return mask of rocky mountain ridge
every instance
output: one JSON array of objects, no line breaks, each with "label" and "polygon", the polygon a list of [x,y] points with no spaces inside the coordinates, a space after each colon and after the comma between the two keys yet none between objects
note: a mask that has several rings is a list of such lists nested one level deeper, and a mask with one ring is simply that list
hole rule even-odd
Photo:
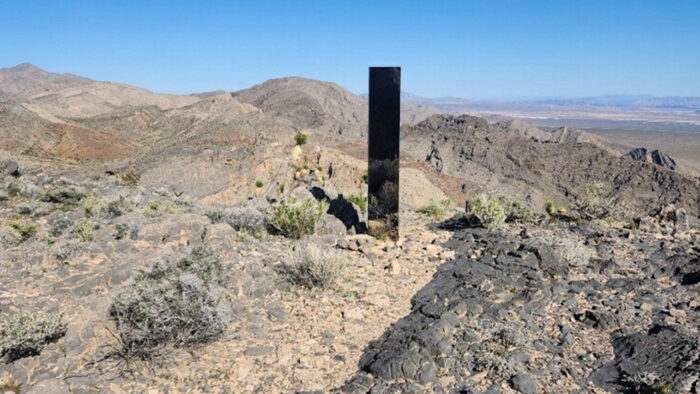
[{"label": "rocky mountain ridge", "polygon": [[623,159],[623,151],[578,129],[543,131],[519,122],[490,122],[479,117],[436,114],[402,125],[399,242],[366,235],[366,103],[337,85],[295,78],[272,80],[246,90],[170,97],[119,85],[44,74],[24,65],[13,72],[38,81],[6,84],[18,92],[0,95],[0,228],[0,392],[32,393],[61,392],[454,392],[475,393],[596,392],[700,392],[700,305],[696,300],[700,282],[700,181],[660,163],[639,161],[647,152]]}]

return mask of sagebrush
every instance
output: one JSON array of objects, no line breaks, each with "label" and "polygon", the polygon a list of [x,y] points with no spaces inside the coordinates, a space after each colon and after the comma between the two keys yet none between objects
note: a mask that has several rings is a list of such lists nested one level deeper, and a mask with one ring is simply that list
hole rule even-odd
[{"label": "sagebrush", "polygon": [[337,251],[332,249],[325,249],[313,243],[307,243],[299,246],[293,255],[291,262],[286,263],[284,267],[288,278],[293,283],[310,289],[315,288],[319,288],[323,289],[332,287],[336,282],[344,265],[344,256]]},{"label": "sagebrush", "polygon": [[151,358],[167,345],[179,347],[206,343],[218,337],[222,334],[230,320],[229,310],[224,303],[223,289],[220,287],[223,265],[218,254],[208,246],[198,246],[187,256],[175,263],[165,262],[157,263],[148,271],[139,273],[132,278],[130,285],[114,298],[111,307],[111,314],[117,321],[118,333],[122,343],[122,353],[128,357]]},{"label": "sagebrush", "polygon": [[242,206],[229,208],[222,212],[222,221],[228,224],[234,229],[239,232],[255,236],[259,236],[265,233],[270,222],[268,215],[257,209],[250,207]]},{"label": "sagebrush", "polygon": [[44,313],[42,312],[32,313],[21,312],[13,315],[0,315],[0,363],[9,363],[21,358],[36,355],[48,344],[62,337],[65,333],[66,327],[62,320],[62,316],[57,313]]}]

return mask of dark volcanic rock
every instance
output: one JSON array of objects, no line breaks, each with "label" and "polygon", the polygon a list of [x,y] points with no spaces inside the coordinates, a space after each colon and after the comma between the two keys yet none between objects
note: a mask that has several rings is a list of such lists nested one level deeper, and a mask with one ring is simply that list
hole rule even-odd
[{"label": "dark volcanic rock", "polygon": [[625,335],[617,333],[612,336],[612,343],[615,354],[615,359],[603,367],[591,377],[600,386],[612,391],[657,392],[662,388],[672,389],[668,392],[698,392],[700,388],[700,340],[696,337],[692,337],[680,327],[655,325],[646,332],[641,332]]},{"label": "dark volcanic rock", "polygon": [[649,162],[671,170],[677,170],[677,165],[674,159],[669,155],[665,153],[658,150],[654,150],[650,152],[645,148],[641,147],[633,150],[628,153],[623,157],[631,159],[637,161],[645,162]]},{"label": "dark volcanic rock", "polygon": [[[369,345],[359,362],[360,373],[348,382],[342,389],[349,392],[391,392],[385,388],[397,381],[419,386],[426,390],[458,390],[467,384],[461,371],[468,370],[476,372],[485,371],[496,378],[505,381],[525,370],[524,366],[530,358],[527,350],[535,346],[516,327],[499,323],[506,315],[515,314],[525,321],[551,301],[552,293],[546,283],[558,279],[566,279],[568,272],[548,246],[532,244],[526,246],[520,237],[484,232],[480,229],[463,229],[447,244],[456,251],[458,258],[440,267],[432,280],[413,297],[411,313],[392,326],[383,336]],[[479,243],[487,248],[479,260],[470,260],[466,251]],[[437,377],[447,375],[456,376],[456,383],[444,388]],[[524,378],[516,379],[524,392],[531,392],[529,382]],[[493,294],[509,294],[509,300],[496,300]],[[559,352],[558,345],[551,343],[553,351]],[[483,322],[480,326],[474,325],[475,321]],[[485,334],[486,339],[479,338]]]}]

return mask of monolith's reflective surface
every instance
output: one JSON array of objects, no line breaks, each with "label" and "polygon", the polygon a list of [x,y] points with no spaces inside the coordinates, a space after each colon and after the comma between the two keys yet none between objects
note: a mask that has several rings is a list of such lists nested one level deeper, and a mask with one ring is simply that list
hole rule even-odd
[{"label": "monolith's reflective surface", "polygon": [[370,234],[377,236],[383,236],[397,241],[399,221],[398,211],[399,205],[399,139],[400,117],[400,67],[371,67],[369,78],[369,164],[368,183],[369,201],[368,216]]}]

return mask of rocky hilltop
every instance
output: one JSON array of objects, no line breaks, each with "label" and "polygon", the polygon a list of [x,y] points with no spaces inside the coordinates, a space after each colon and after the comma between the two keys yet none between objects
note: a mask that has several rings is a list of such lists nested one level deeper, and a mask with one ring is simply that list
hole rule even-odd
[{"label": "rocky hilltop", "polygon": [[163,95],[130,86],[47,72],[26,64],[0,71],[0,392],[344,392],[361,393],[432,392],[497,393],[577,392],[700,393],[700,306],[699,179],[669,165],[673,157],[621,147],[577,129],[542,130],[520,122],[490,122],[479,117],[443,115],[430,107],[403,107],[400,213],[402,238],[396,243],[366,234],[366,105],[363,99],[332,83],[295,78],[275,79],[235,93],[220,91],[184,96]]}]

